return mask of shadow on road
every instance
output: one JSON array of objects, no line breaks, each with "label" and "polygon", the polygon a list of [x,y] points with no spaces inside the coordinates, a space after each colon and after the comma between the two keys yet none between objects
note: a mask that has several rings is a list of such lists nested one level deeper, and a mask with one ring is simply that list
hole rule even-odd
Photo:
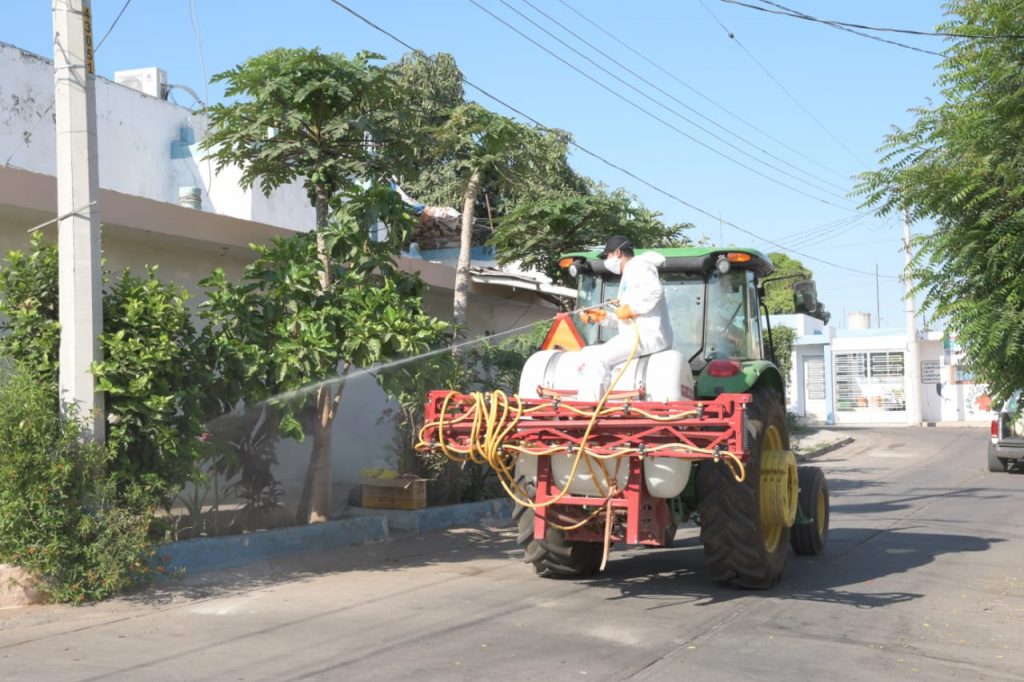
[{"label": "shadow on road", "polygon": [[183,578],[169,578],[123,596],[123,600],[150,605],[160,605],[182,600],[201,600],[269,587],[285,582],[308,581],[323,575],[356,571],[387,571],[426,566],[436,566],[445,571],[445,580],[450,580],[452,573],[472,574],[483,572],[478,568],[464,567],[460,565],[484,559],[504,559],[510,562],[521,561],[521,552],[515,542],[514,532],[500,529],[473,528],[418,534],[414,533],[398,534],[393,540],[371,544],[350,546],[328,551],[283,557],[259,562],[233,570],[213,571]]},{"label": "shadow on road", "polygon": [[837,528],[830,531],[829,547],[822,556],[804,557],[791,554],[783,581],[773,589],[764,591],[743,590],[715,584],[710,578],[699,542],[694,538],[679,548],[629,554],[611,562],[605,574],[590,583],[617,588],[619,594],[611,599],[648,599],[657,601],[656,609],[688,604],[709,605],[750,597],[811,601],[840,604],[867,609],[879,608],[920,598],[922,593],[877,590],[873,582],[898,574],[909,573],[936,560],[940,555],[985,551],[1003,538],[981,538],[973,536],[914,532],[908,529],[878,530]]},{"label": "shadow on road", "polygon": [[[881,514],[910,508],[923,501],[935,499],[966,498],[974,499],[979,501],[999,499],[1007,497],[1006,492],[986,487],[976,487],[954,488],[943,487],[941,488],[923,488],[913,489],[910,494],[890,496],[873,493],[867,495],[870,499],[862,501],[837,496],[830,506],[832,514],[846,513],[863,514]],[[862,490],[882,485],[874,482],[865,482],[840,479],[834,480],[829,479],[830,492],[857,490]]]}]

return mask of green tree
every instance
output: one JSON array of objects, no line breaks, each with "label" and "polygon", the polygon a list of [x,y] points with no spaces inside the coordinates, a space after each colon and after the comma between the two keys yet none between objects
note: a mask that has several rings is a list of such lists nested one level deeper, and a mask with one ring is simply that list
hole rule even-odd
[{"label": "green tree", "polygon": [[912,220],[934,220],[935,230],[918,238],[910,272],[927,311],[934,319],[943,319],[962,344],[976,379],[988,383],[993,396],[1001,400],[1024,384],[1024,279],[1021,275],[1020,254],[1024,252],[1024,145],[1020,144],[1024,121],[1024,79],[1021,67],[1024,45],[1019,39],[986,37],[1021,33],[1020,3],[1009,0],[953,0],[946,5],[950,19],[940,30],[979,38],[952,41],[946,49],[938,82],[942,95],[941,104],[913,109],[916,120],[909,128],[897,128],[885,138],[880,169],[863,174],[857,191],[880,215],[907,213]]},{"label": "green tree", "polygon": [[[209,108],[211,132],[202,143],[219,170],[233,164],[242,167],[241,186],[258,186],[267,195],[281,185],[296,181],[302,182],[315,213],[315,246],[319,261],[317,288],[308,293],[329,299],[334,285],[328,233],[331,210],[344,195],[359,195],[361,183],[380,181],[391,174],[397,161],[411,155],[400,153],[405,146],[399,132],[407,109],[401,91],[394,86],[393,71],[371,63],[382,56],[362,51],[351,59],[340,53],[325,54],[315,49],[275,49],[253,58],[234,68],[214,76],[213,81],[227,83],[226,96],[239,99]],[[325,520],[329,514],[330,428],[340,395],[326,385],[316,391],[312,457],[309,480],[309,520]],[[280,245],[277,252],[260,255],[277,259],[282,266],[298,263],[306,274],[311,271],[300,245]],[[293,367],[297,372],[308,371],[306,381],[323,379],[326,359],[337,354],[301,354],[313,362]],[[322,319],[312,324],[322,336],[306,340],[322,345],[330,322]],[[356,241],[364,246],[377,222],[371,222]],[[295,312],[296,323],[305,314],[314,314],[301,309]]]},{"label": "green tree", "polygon": [[459,258],[456,269],[453,319],[457,328],[465,327],[468,307],[470,253],[477,200],[486,179],[490,186],[514,193],[517,187],[543,177],[550,177],[563,170],[569,136],[559,132],[529,127],[488,110],[475,103],[469,103],[456,108],[436,133],[437,143],[443,149],[460,183],[462,211]]},{"label": "green tree", "polygon": [[[813,279],[813,272],[800,261],[780,252],[767,253],[775,268],[774,274],[766,280],[764,302],[770,314],[790,314],[796,312],[794,298],[794,285],[799,281]],[[817,310],[809,314],[827,324],[832,316],[819,300]],[[779,281],[772,282],[772,278]]]},{"label": "green tree", "polygon": [[501,264],[519,262],[525,267],[545,274],[557,282],[573,285],[572,277],[558,267],[558,259],[561,254],[604,243],[611,234],[624,234],[643,247],[681,246],[690,243],[684,232],[693,225],[667,225],[660,220],[660,214],[644,207],[631,195],[620,189],[610,192],[598,188],[588,193],[547,192],[534,199],[524,199],[511,208],[502,218],[493,240]]},{"label": "green tree", "polygon": [[[251,410],[268,400],[279,413],[281,434],[301,438],[308,427],[313,433],[312,453],[298,512],[300,523],[327,520],[330,507],[331,428],[342,399],[345,375],[354,367],[367,367],[390,358],[421,353],[438,342],[446,326],[423,312],[421,302],[422,280],[399,270],[395,260],[411,221],[396,193],[376,185],[344,202],[318,234],[302,233],[254,247],[258,258],[246,268],[243,282],[231,283],[220,269],[201,283],[209,292],[201,314],[208,324],[206,332],[211,364],[221,369],[216,391],[224,410],[244,399]],[[368,242],[367,235],[380,221],[389,226],[389,241]],[[321,289],[323,261],[319,249],[322,243],[330,266],[327,290]]]}]

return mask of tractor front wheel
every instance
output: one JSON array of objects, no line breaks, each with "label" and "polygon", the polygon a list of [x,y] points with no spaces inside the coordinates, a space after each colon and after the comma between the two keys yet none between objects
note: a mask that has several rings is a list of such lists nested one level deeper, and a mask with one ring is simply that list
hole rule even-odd
[{"label": "tractor front wheel", "polygon": [[820,468],[807,466],[798,468],[800,517],[792,529],[791,544],[796,553],[802,555],[818,555],[822,553],[827,539],[829,524],[829,495],[825,476]]},{"label": "tractor front wheel", "polygon": [[747,461],[744,482],[737,482],[727,466],[706,461],[700,464],[697,472],[698,506],[705,557],[713,578],[719,582],[750,589],[768,589],[781,579],[789,548],[790,529],[795,519],[798,490],[796,461],[789,449],[789,437],[782,400],[777,391],[764,387],[754,388],[752,401],[747,408],[749,457]]},{"label": "tractor front wheel", "polygon": [[517,524],[518,533],[517,542],[524,550],[524,561],[533,565],[538,576],[549,578],[577,579],[590,577],[598,571],[602,557],[602,544],[595,542],[570,542],[565,540],[564,532],[549,526],[544,540],[535,539],[534,525],[535,513],[533,509],[516,504],[513,514],[513,518]]}]

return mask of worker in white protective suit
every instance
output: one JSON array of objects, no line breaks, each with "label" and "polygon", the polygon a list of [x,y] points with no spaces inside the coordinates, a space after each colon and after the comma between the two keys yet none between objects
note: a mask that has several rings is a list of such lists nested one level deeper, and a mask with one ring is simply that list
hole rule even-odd
[{"label": "worker in white protective suit", "polygon": [[606,343],[585,347],[580,352],[578,400],[596,402],[602,398],[610,383],[612,370],[626,361],[633,351],[638,329],[639,343],[635,358],[669,349],[673,341],[668,309],[658,269],[665,260],[664,256],[650,251],[636,257],[633,245],[626,236],[616,235],[609,238],[599,257],[604,260],[606,269],[613,274],[621,275],[614,321],[610,320],[604,308],[594,308],[582,311],[583,320],[590,324],[617,325],[617,334]]}]

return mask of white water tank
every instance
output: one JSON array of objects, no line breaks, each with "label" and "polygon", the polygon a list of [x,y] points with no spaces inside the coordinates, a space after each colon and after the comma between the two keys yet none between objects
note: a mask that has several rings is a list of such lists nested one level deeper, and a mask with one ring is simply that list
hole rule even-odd
[{"label": "white water tank", "polygon": [[[658,402],[677,401],[693,395],[694,380],[688,362],[680,352],[671,349],[632,360],[613,390],[622,392],[644,388],[643,401]],[[573,400],[577,397],[570,392],[578,390],[580,358],[576,352],[545,350],[533,354],[524,366],[519,385],[519,396],[525,398],[540,398],[540,388],[555,389],[563,399]],[[681,493],[689,479],[692,463],[688,460],[669,457],[645,457],[644,470],[648,493],[657,498],[672,498]],[[574,476],[572,470],[576,457],[567,454],[551,455],[552,472],[557,486],[563,490],[568,484],[571,494],[601,496],[605,495],[604,474],[594,460],[589,468],[581,459]],[[516,479],[536,480],[536,456],[524,455],[519,457],[516,467]],[[616,476],[619,488],[624,489],[628,479],[628,460],[623,459]],[[615,460],[607,460],[603,463],[610,477],[616,473]],[[596,486],[591,470],[597,474],[598,481]],[[620,367],[613,368],[612,377],[618,373]]]},{"label": "white water tank", "polygon": [[861,312],[853,312],[848,314],[847,325],[848,329],[855,330],[860,330],[869,329],[871,326],[871,316],[869,313]]}]

